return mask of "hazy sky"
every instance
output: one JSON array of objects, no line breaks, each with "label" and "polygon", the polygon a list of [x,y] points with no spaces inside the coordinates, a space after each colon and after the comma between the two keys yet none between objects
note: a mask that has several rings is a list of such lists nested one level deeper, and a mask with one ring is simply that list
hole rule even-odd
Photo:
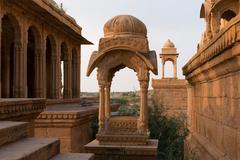
[{"label": "hazy sky", "polygon": [[[94,91],[98,91],[98,87],[96,77],[96,70],[92,73],[90,77],[86,77],[87,66],[90,56],[93,51],[98,49],[98,42],[101,37],[103,37],[103,27],[106,21],[115,16],[121,14],[129,14],[134,16],[144,22],[147,27],[150,49],[156,51],[158,58],[158,68],[159,72],[158,76],[153,76],[151,73],[151,78],[161,78],[161,66],[159,54],[164,43],[168,38],[174,42],[179,54],[178,63],[178,75],[180,78],[184,78],[182,74],[182,68],[195,52],[202,33],[204,29],[204,20],[199,18],[200,7],[204,0],[55,0],[58,4],[63,2],[63,7],[66,11],[69,14],[76,19],[77,23],[83,28],[82,35],[92,42],[94,43],[94,45],[88,46],[82,46],[81,69],[81,91],[86,91],[90,92]],[[139,86],[136,76],[136,73],[128,69],[124,69],[116,74],[113,80],[112,91],[123,91],[138,90]],[[172,66],[167,63],[166,68],[167,76],[172,75]],[[150,87],[151,89],[151,82]]]}]

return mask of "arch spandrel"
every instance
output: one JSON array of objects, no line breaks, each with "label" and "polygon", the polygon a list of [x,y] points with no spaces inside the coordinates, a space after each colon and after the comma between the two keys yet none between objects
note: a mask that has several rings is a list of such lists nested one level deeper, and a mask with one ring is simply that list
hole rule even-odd
[{"label": "arch spandrel", "polygon": [[110,53],[109,54],[109,55],[103,58],[99,64],[99,67],[98,72],[101,72],[102,75],[105,75],[105,78],[103,78],[107,81],[111,80],[112,76],[113,75],[118,71],[126,67],[127,67],[133,70],[137,73],[138,79],[141,80],[143,79],[148,80],[148,74],[147,74],[149,70],[147,65],[141,58],[136,55],[129,52],[129,51],[120,50]]},{"label": "arch spandrel", "polygon": [[[141,61],[145,64],[149,71],[150,69],[156,76],[158,73],[157,64],[157,60],[155,51],[149,51],[148,55],[147,57],[142,54],[141,53],[134,50],[123,48],[117,48],[119,49],[113,48],[115,49],[111,49],[103,53],[100,53],[96,51],[92,53],[89,63],[87,72],[87,76],[90,76],[91,72],[97,67],[102,65],[98,65],[100,64],[102,60],[103,59],[109,55],[114,52],[118,53],[119,52],[124,52],[139,58],[139,61]],[[127,55],[126,53],[125,55]]]}]

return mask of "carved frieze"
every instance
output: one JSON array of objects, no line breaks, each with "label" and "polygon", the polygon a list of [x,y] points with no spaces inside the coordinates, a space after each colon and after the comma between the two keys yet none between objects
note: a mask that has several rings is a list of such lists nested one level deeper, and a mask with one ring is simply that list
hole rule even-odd
[{"label": "carved frieze", "polygon": [[104,38],[100,39],[99,48],[99,53],[103,53],[107,51],[108,50],[115,48],[120,48],[122,49],[127,48],[131,50],[131,49],[140,52],[147,54],[149,50],[148,44],[148,40],[146,38],[130,37],[115,37],[113,38]]}]

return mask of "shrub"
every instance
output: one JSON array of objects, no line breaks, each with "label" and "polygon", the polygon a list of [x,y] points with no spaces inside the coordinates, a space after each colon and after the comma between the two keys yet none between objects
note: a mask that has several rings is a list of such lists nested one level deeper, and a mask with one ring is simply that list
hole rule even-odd
[{"label": "shrub", "polygon": [[120,106],[117,112],[118,112],[118,115],[123,116],[138,116],[138,107],[136,106],[127,107],[125,106]]},{"label": "shrub", "polygon": [[149,118],[149,123],[150,137],[153,139],[157,139],[159,140],[158,149],[158,159],[161,160],[183,160],[184,158],[184,140],[188,134],[188,130],[186,124],[186,116],[182,114],[176,117],[167,117],[164,113],[164,111],[163,107],[159,107],[153,106],[154,107],[150,107]]}]

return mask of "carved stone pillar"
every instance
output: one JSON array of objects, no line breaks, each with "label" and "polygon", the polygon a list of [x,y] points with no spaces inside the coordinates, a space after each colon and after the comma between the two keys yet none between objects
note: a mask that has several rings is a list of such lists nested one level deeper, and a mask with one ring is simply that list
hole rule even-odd
[{"label": "carved stone pillar", "polygon": [[173,74],[174,78],[177,78],[177,64],[176,60],[173,64]]},{"label": "carved stone pillar", "polygon": [[78,56],[74,57],[72,59],[72,97],[75,98],[79,98],[80,96],[80,57]]},{"label": "carved stone pillar", "polygon": [[187,86],[187,96],[188,94],[187,99],[187,115],[188,119],[187,122],[189,127],[191,127],[192,121],[192,113],[193,99],[193,86],[192,88],[191,84],[188,83]]},{"label": "carved stone pillar", "polygon": [[43,59],[43,56],[41,48],[37,48],[36,50],[35,57],[35,84],[36,85],[35,88],[34,94],[36,98],[44,98],[44,94],[43,77],[43,67],[42,63]]},{"label": "carved stone pillar", "polygon": [[212,32],[213,36],[219,32],[220,28],[220,20],[217,19],[216,14],[215,16],[212,12],[211,15],[211,24]]},{"label": "carved stone pillar", "polygon": [[100,82],[99,85],[99,114],[98,118],[99,122],[99,129],[98,131],[99,133],[104,130],[104,119],[105,119],[104,115],[105,99],[105,84],[102,82]]},{"label": "carved stone pillar", "polygon": [[147,133],[148,129],[148,90],[149,80],[141,80],[140,83],[140,111],[139,124],[140,122],[139,127],[139,132],[142,133]]},{"label": "carved stone pillar", "polygon": [[3,17],[1,13],[0,16],[0,98],[2,98],[1,92],[2,94],[1,81],[1,71],[2,67],[1,64],[2,66],[1,61],[1,59],[2,55],[1,57],[2,53],[1,46],[2,42],[1,37],[2,39],[2,17]]},{"label": "carved stone pillar", "polygon": [[111,115],[110,100],[110,94],[111,82],[107,82],[106,84],[105,95],[105,117],[108,121]]},{"label": "carved stone pillar", "polygon": [[58,66],[59,66],[60,68],[60,64],[59,65],[57,64],[61,62],[60,61],[60,60],[56,55],[56,54],[55,52],[52,56],[51,54],[51,68],[52,72],[51,70],[52,75],[51,76],[52,80],[52,84],[50,89],[50,93],[51,97],[48,97],[54,99],[59,99],[60,97],[60,93],[61,95],[60,91],[59,86],[60,77],[58,77]]},{"label": "carved stone pillar", "polygon": [[66,57],[66,59],[64,61],[64,98],[67,99],[71,99],[72,97],[72,62],[70,57]]},{"label": "carved stone pillar", "polygon": [[165,63],[166,62],[162,61],[162,79],[165,78]]},{"label": "carved stone pillar", "polygon": [[23,47],[22,42],[18,40],[17,39],[14,43],[14,67],[13,84],[13,97],[16,98],[22,98],[26,97],[26,87],[24,87],[24,82],[25,78],[26,77],[22,76],[27,74],[23,74],[24,68],[24,63],[23,58],[24,60]]},{"label": "carved stone pillar", "polygon": [[78,60],[76,66],[77,70],[76,68],[77,72],[77,76],[76,79],[77,77],[76,82],[76,87],[75,85],[76,89],[74,98],[80,98],[80,94],[81,90],[80,91],[81,87],[80,85],[81,77],[80,79],[81,73],[81,67],[80,63],[81,65],[80,56],[78,56]]}]

